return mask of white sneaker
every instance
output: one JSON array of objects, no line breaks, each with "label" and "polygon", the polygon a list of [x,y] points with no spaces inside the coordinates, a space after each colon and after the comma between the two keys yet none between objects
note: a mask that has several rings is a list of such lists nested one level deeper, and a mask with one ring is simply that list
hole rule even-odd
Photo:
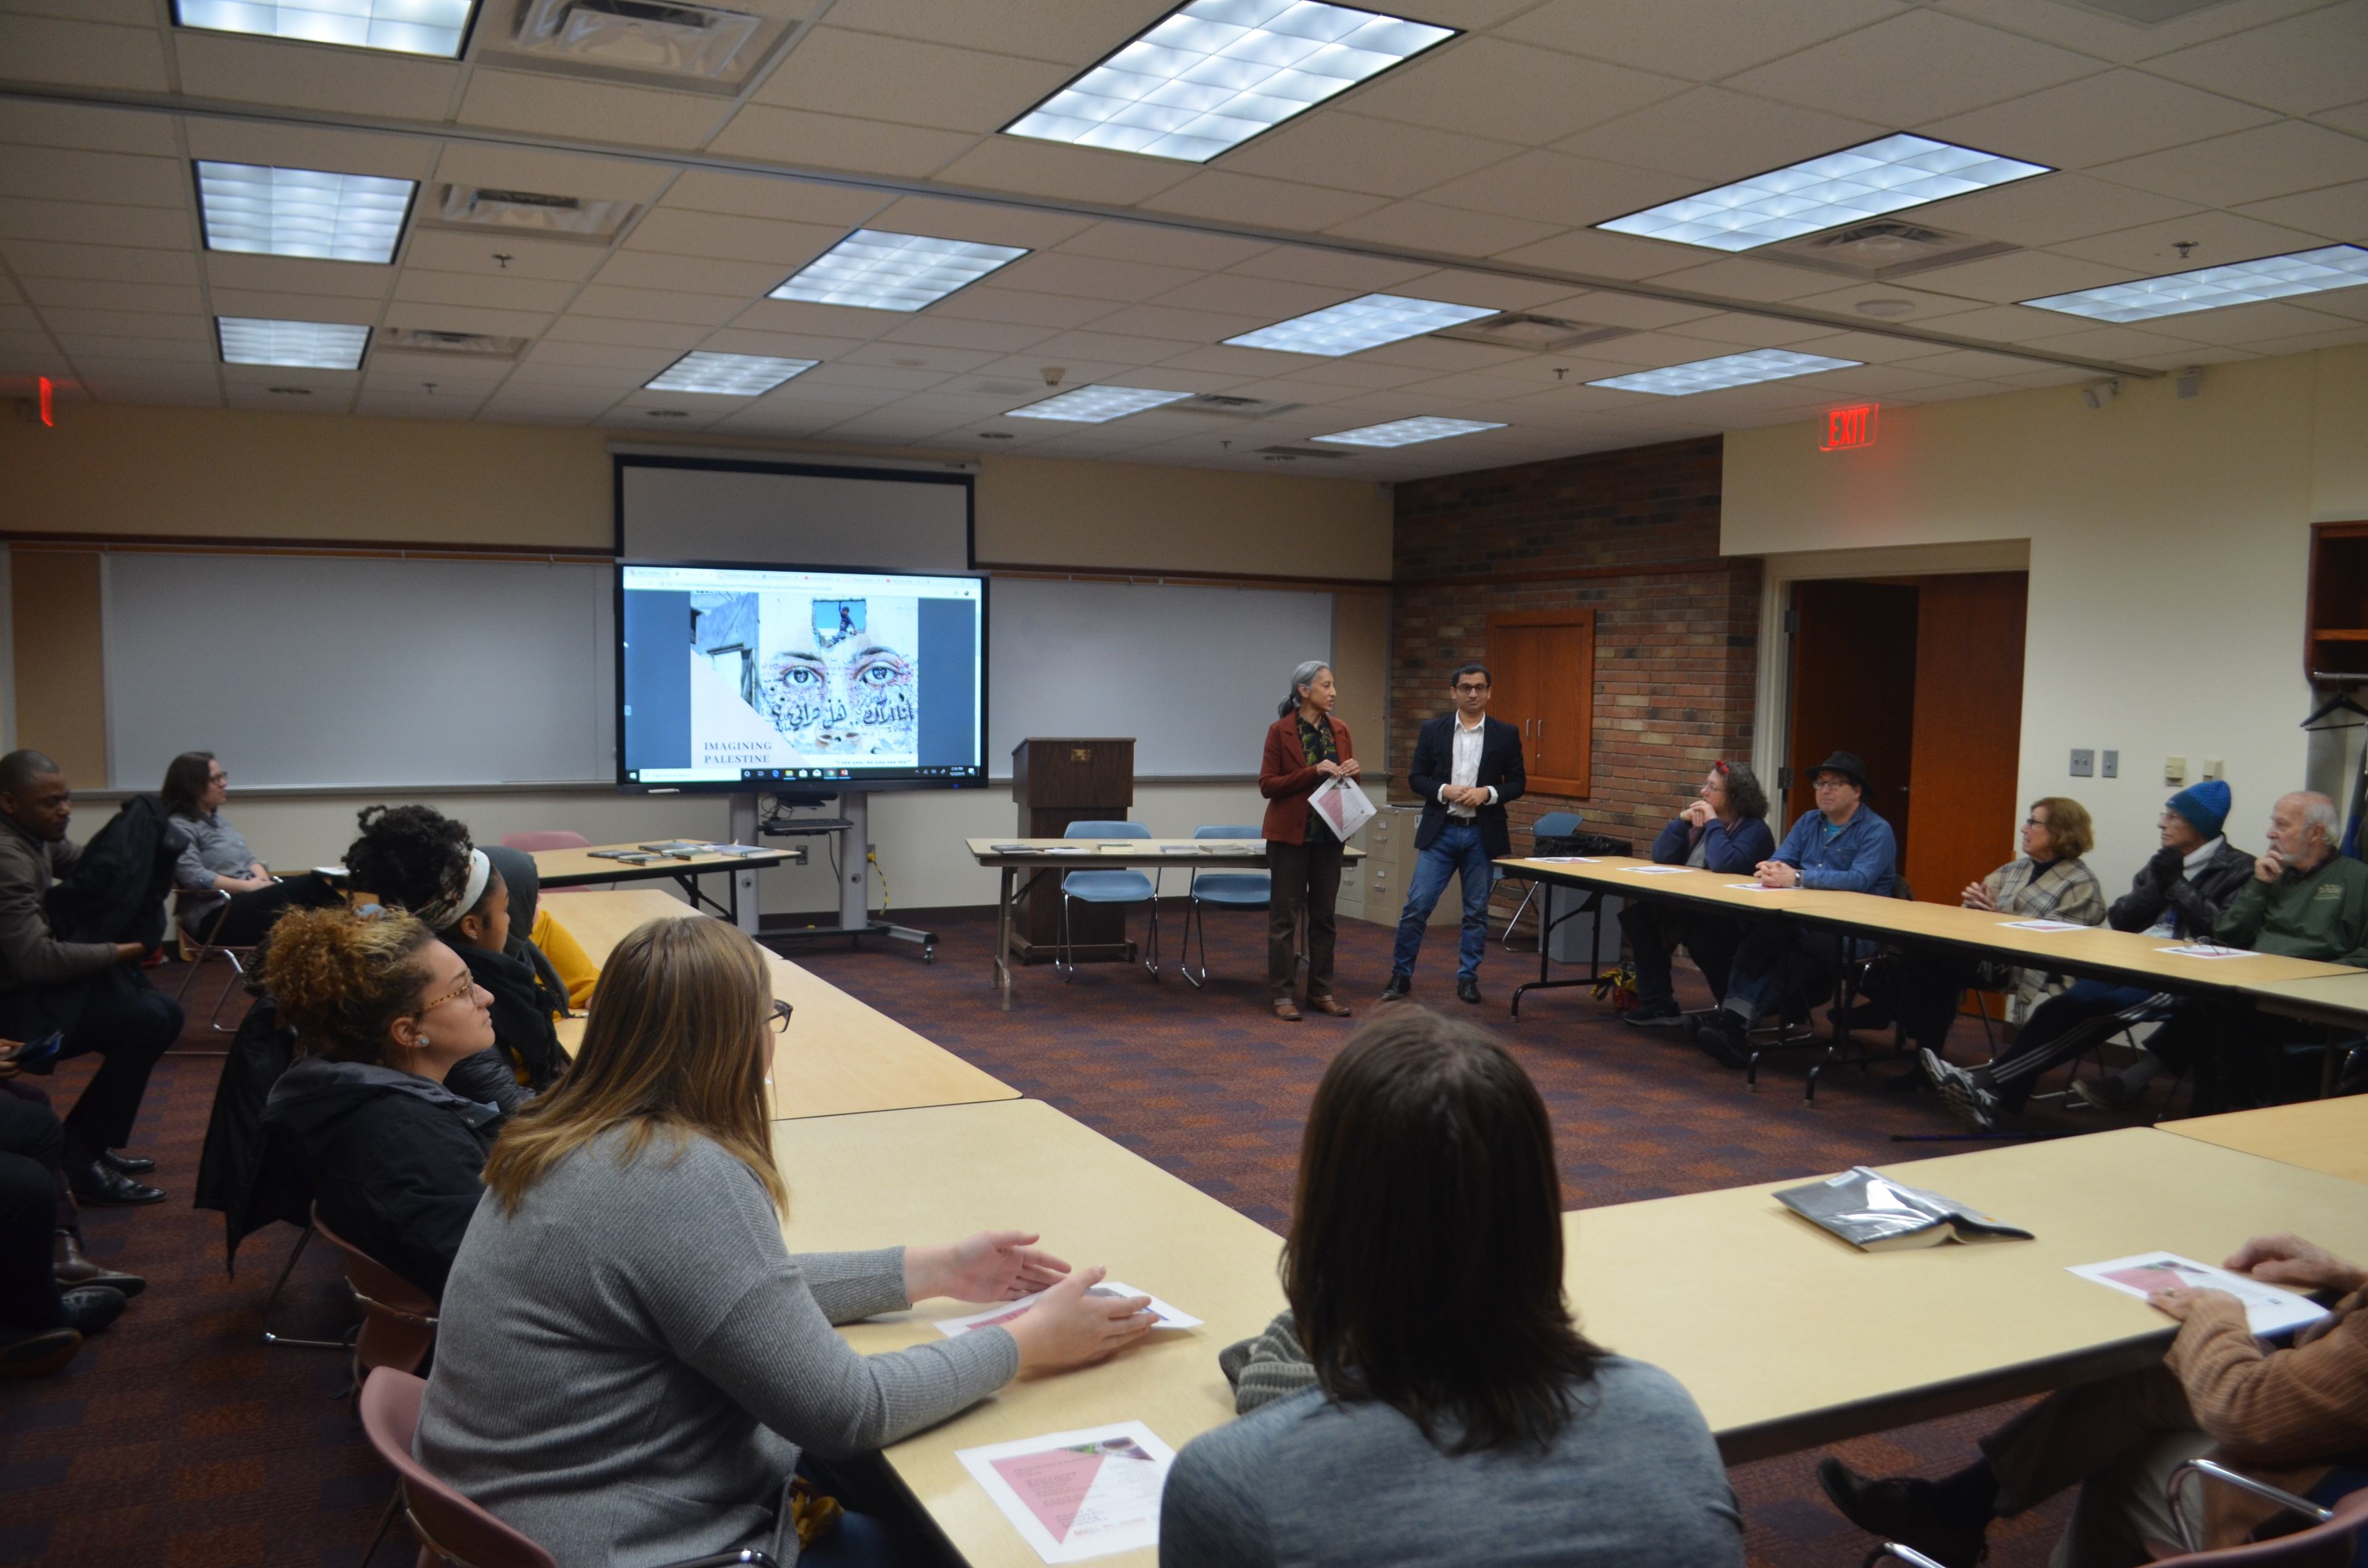
[{"label": "white sneaker", "polygon": [[1994,1128],[1998,1108],[1997,1095],[1981,1085],[1972,1073],[1949,1062],[1929,1048],[1921,1048],[1918,1055],[1925,1071],[1940,1090],[1952,1111],[1975,1131],[1988,1131]]}]

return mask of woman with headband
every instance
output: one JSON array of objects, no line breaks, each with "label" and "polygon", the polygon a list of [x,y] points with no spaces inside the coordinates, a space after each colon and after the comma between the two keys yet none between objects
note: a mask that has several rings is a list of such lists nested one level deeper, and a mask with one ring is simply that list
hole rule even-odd
[{"label": "woman with headband", "polygon": [[567,1063],[552,1019],[568,1011],[566,988],[523,935],[513,936],[511,889],[486,851],[473,847],[466,827],[427,806],[369,807],[359,814],[361,835],[345,855],[352,886],[375,897],[381,903],[406,910],[459,953],[475,982],[490,994],[494,1043],[482,1056],[457,1063],[446,1081],[454,1091],[509,1113],[556,1080]]}]

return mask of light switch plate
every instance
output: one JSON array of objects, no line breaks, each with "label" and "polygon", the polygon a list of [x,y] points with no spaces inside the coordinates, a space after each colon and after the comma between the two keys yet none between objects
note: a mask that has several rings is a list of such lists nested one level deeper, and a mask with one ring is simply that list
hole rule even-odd
[{"label": "light switch plate", "polygon": [[2168,756],[2164,766],[2164,778],[2167,782],[2176,783],[2184,781],[2186,775],[2186,758],[2182,756]]},{"label": "light switch plate", "polygon": [[2094,772],[2095,754],[2092,748],[2073,748],[2070,753],[2070,777],[2086,778],[2092,777]]},{"label": "light switch plate", "polygon": [[2101,753],[2100,777],[2107,778],[2118,778],[2118,767],[2119,755],[2117,750],[2106,750]]}]

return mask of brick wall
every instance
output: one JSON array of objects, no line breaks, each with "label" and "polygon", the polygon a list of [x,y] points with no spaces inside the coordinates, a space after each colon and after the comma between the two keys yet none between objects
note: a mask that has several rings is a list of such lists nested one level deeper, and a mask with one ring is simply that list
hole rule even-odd
[{"label": "brick wall", "polygon": [[[1535,818],[1551,810],[1580,811],[1588,829],[1634,840],[1640,854],[1715,758],[1748,759],[1757,669],[1760,575],[1757,558],[1718,558],[1722,443],[1717,437],[1401,483],[1396,487],[1389,757],[1402,772],[1421,722],[1449,710],[1447,674],[1457,663],[1486,655],[1486,616],[1495,611],[1588,607],[1598,611],[1591,796],[1576,801],[1531,794],[1510,807],[1516,848],[1527,847]],[[1411,801],[1400,777],[1392,778],[1391,799]]]}]

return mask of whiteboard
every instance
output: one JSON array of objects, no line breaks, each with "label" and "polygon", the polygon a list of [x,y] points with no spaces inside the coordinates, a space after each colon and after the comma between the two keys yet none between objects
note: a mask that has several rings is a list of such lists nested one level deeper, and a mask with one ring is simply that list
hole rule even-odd
[{"label": "whiteboard", "polygon": [[1258,770],[1264,736],[1297,664],[1332,657],[1334,598],[1329,593],[1188,585],[1099,583],[997,576],[989,585],[989,773],[995,778],[1010,777],[1012,747],[1030,736],[1131,736],[1136,739],[1135,771],[1139,778],[1252,776]]},{"label": "whiteboard", "polygon": [[619,455],[616,461],[619,554],[628,560],[869,568],[929,574],[968,572],[972,562],[972,492],[969,475],[901,471],[843,470],[778,463]]},{"label": "whiteboard", "polygon": [[109,552],[101,555],[109,784],[116,789],[157,790],[170,758],[187,749],[216,752],[240,787],[614,782],[614,571],[611,563]]}]

